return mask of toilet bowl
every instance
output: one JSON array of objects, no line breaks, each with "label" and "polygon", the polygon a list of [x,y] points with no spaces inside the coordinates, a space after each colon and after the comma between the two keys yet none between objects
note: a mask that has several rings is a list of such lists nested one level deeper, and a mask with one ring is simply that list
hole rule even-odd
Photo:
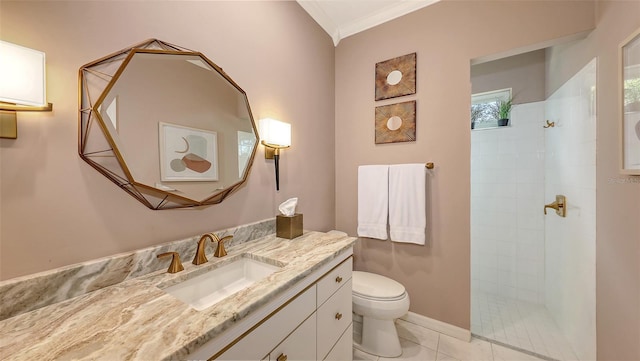
[{"label": "toilet bowl", "polygon": [[352,279],[353,285],[352,301],[353,305],[353,312],[362,316],[362,343],[353,342],[356,348],[371,354],[383,357],[397,357],[401,355],[402,351],[394,321],[408,312],[410,303],[409,297],[403,285],[394,280],[377,274],[358,271],[353,271]]}]

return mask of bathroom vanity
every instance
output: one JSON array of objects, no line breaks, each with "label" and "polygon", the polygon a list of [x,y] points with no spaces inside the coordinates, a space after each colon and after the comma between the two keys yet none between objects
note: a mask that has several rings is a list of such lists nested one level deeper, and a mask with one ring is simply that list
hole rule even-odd
[{"label": "bathroom vanity", "polygon": [[[254,324],[245,336],[232,342],[214,355],[212,351],[218,349],[226,340],[212,340],[211,345],[206,345],[190,355],[189,358],[204,359],[212,356],[216,359],[227,360],[346,360],[351,359],[352,351],[351,275],[353,265],[351,256],[344,260],[345,253],[317,271],[284,295],[281,300],[274,302],[274,307],[281,304],[273,314],[265,315],[268,310],[257,313],[251,318],[259,322],[248,321],[248,325]],[[302,287],[304,290],[282,303],[281,301]],[[342,262],[329,271],[324,272],[337,262]],[[308,286],[303,286],[317,278],[317,280]]]},{"label": "bathroom vanity", "polygon": [[[166,268],[8,318],[0,322],[0,357],[4,360],[112,359],[125,360],[228,359],[265,360],[307,359],[350,360],[352,356],[351,283],[353,238],[317,232],[307,232],[293,240],[278,238],[272,235],[227,247],[228,255],[221,258],[209,257],[209,262],[198,266],[191,264],[189,258],[183,257],[184,271],[173,274],[166,273]],[[205,308],[198,310],[167,292],[168,288],[242,259],[249,259],[273,265],[278,268],[269,275]]]}]

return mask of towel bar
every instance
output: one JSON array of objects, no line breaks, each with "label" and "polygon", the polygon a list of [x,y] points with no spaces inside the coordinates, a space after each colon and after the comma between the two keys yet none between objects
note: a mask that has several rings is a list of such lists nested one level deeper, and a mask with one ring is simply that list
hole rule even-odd
[{"label": "towel bar", "polygon": [[429,162],[425,164],[425,167],[428,169],[432,169],[434,168],[434,164],[433,162]]}]

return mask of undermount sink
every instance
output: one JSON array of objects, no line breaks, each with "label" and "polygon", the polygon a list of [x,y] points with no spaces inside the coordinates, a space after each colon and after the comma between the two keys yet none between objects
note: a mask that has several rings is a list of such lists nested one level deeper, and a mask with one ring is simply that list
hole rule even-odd
[{"label": "undermount sink", "polygon": [[161,287],[165,292],[170,294],[199,311],[207,308],[224,299],[246,288],[267,277],[281,268],[277,266],[249,258],[241,257],[232,262],[210,270],[203,274],[185,280],[177,284],[165,288]]}]

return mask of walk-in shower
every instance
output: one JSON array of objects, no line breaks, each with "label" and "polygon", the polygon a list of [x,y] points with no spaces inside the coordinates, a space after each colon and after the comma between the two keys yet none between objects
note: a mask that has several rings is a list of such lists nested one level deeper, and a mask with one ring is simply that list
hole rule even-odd
[{"label": "walk-in shower", "polygon": [[[510,126],[471,130],[471,316],[471,331],[475,335],[547,358],[559,360],[595,359],[595,245],[596,63],[594,59],[551,95],[539,101],[516,104],[512,110]],[[566,217],[559,217],[553,209],[544,214],[544,205],[556,201],[557,195],[566,196]]]}]

